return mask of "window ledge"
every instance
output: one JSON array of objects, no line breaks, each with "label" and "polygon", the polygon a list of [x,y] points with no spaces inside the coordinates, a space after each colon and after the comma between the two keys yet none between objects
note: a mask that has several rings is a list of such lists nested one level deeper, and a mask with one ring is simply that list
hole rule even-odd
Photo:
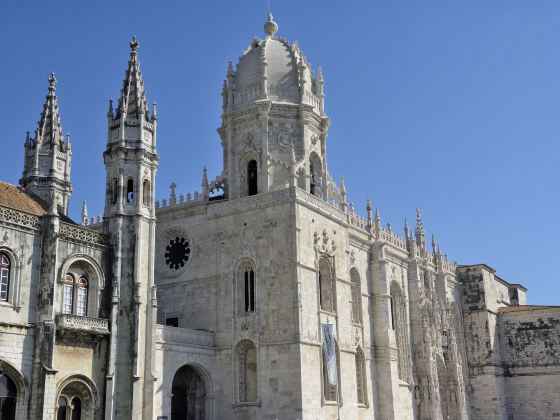
[{"label": "window ledge", "polygon": [[257,402],[237,402],[232,404],[233,409],[234,408],[249,407],[261,407],[262,403],[263,402],[259,401]]}]

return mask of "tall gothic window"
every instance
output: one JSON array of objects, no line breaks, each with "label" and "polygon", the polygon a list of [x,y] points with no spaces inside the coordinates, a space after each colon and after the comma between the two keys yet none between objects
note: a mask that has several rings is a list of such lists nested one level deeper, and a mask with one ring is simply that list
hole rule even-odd
[{"label": "tall gothic window", "polygon": [[249,196],[258,194],[258,187],[257,180],[258,182],[257,173],[257,163],[255,159],[248,161],[247,168],[247,177],[248,187],[247,191]]},{"label": "tall gothic window", "polygon": [[256,311],[256,300],[257,302],[256,287],[257,277],[254,263],[250,260],[242,260],[238,265],[236,277],[236,300],[235,304],[237,314],[241,314],[252,313]]},{"label": "tall gothic window", "polygon": [[8,301],[10,276],[10,260],[6,254],[0,252],[0,301]]},{"label": "tall gothic window", "polygon": [[79,316],[85,316],[87,313],[88,283],[86,277],[81,277],[77,285],[77,291],[76,314]]},{"label": "tall gothic window", "polygon": [[408,331],[406,311],[406,303],[400,286],[396,282],[392,282],[390,290],[391,312],[392,321],[395,331],[398,360],[398,378],[406,382],[410,382],[411,367]]},{"label": "tall gothic window", "polygon": [[255,345],[249,341],[244,341],[238,346],[237,353],[237,373],[238,397],[238,401],[242,403],[257,402],[257,355]]},{"label": "tall gothic window", "polygon": [[321,189],[322,165],[321,160],[318,155],[314,152],[312,152],[309,158],[309,164],[310,188],[309,192],[314,195],[321,196]]},{"label": "tall gothic window", "polygon": [[245,312],[255,312],[255,272],[253,267],[247,267],[244,274],[244,302]]},{"label": "tall gothic window", "polygon": [[360,289],[361,287],[359,274],[355,268],[353,268],[350,273],[351,287],[351,300],[352,312],[352,321],[355,323],[361,324],[362,320],[361,313],[361,291]]},{"label": "tall gothic window", "polygon": [[355,355],[356,381],[357,400],[358,404],[366,404],[366,392],[367,394],[366,381],[365,358],[362,348],[358,348]]},{"label": "tall gothic window", "polygon": [[126,202],[130,204],[134,202],[134,183],[133,179],[128,179],[127,183],[126,198]]},{"label": "tall gothic window", "polygon": [[337,384],[330,384],[328,377],[328,368],[324,350],[321,348],[322,360],[323,384],[323,396],[325,401],[337,401],[337,386],[340,386],[340,358],[338,345],[339,344],[335,342],[336,373],[336,374],[336,380]]},{"label": "tall gothic window", "polygon": [[142,194],[143,198],[143,205],[147,207],[149,207],[150,201],[150,183],[146,178],[143,182]]},{"label": "tall gothic window", "polygon": [[74,277],[68,273],[65,278],[64,288],[63,305],[63,314],[71,314],[73,310],[74,286]]},{"label": "tall gothic window", "polygon": [[327,260],[323,258],[319,263],[319,291],[320,309],[330,312],[334,312],[333,297],[333,279],[331,266]]},{"label": "tall gothic window", "polygon": [[88,298],[88,281],[85,276],[81,276],[79,279],[71,274],[67,274],[65,278],[63,296],[63,314],[74,314],[80,316],[87,316]]},{"label": "tall gothic window", "polygon": [[112,204],[116,204],[118,195],[118,181],[115,177],[112,181],[111,198]]}]

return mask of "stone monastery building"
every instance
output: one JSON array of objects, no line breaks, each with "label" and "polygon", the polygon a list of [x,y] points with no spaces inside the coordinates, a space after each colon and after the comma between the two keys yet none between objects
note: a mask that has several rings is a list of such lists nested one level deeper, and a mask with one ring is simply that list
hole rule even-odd
[{"label": "stone monastery building", "polygon": [[[0,419],[123,420],[336,419],[338,409],[343,420],[544,419],[560,418],[560,307],[526,306],[526,288],[503,280],[486,264],[463,266],[450,262],[433,239],[427,240],[419,210],[415,228],[405,224],[403,236],[381,225],[379,213],[369,202],[363,218],[348,204],[344,182],[337,184],[328,173],[326,146],[330,120],[324,111],[324,83],[321,70],[313,71],[298,45],[277,36],[278,26],[269,15],[263,39],[253,39],[234,68],[230,62],[223,86],[222,124],[218,131],[223,149],[223,172],[211,181],[204,170],[200,193],[177,195],[173,184],[170,197],[157,203],[153,196],[158,165],[156,108],[148,105],[138,58],[138,41],[132,39],[129,63],[119,101],[109,104],[105,152],[106,192],[103,218],[88,219],[85,205],[80,224],[66,216],[71,193],[71,139],[63,136],[54,75],[50,76],[48,92],[36,131],[25,140],[23,173],[19,187],[0,182]],[[329,384],[321,334],[321,323],[333,324],[338,385]]]}]

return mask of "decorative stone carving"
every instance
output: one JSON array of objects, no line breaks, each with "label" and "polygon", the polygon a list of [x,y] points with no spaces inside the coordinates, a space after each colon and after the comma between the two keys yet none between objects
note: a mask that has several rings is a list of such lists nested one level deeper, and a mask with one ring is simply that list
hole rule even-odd
[{"label": "decorative stone carving", "polygon": [[314,238],[314,248],[317,253],[327,255],[331,257],[335,255],[336,249],[336,244],[334,240],[330,240],[327,232],[325,228],[321,236],[315,231]]}]

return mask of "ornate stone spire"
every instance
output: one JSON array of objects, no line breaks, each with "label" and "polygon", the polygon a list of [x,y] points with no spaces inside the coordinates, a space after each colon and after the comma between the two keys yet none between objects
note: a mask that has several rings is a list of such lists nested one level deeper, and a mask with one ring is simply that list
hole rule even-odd
[{"label": "ornate stone spire", "polygon": [[58,100],[56,94],[56,81],[55,74],[51,73],[48,79],[49,84],[48,93],[38,124],[35,140],[44,144],[50,144],[58,146],[61,149],[63,149],[63,140],[64,138],[59,111]]},{"label": "ornate stone spire", "polygon": [[[25,152],[23,176],[20,180],[20,186],[38,195],[50,205],[58,206],[60,213],[66,214],[68,202],[70,198],[72,190],[70,179],[71,142],[69,134],[65,141],[61,124],[61,120],[56,92],[56,77],[52,72],[48,78],[49,86],[46,98],[35,133],[35,137],[31,138],[28,132],[24,146]],[[50,202],[55,199],[55,203]]]},{"label": "ornate stone spire", "polygon": [[273,17],[271,13],[269,13],[267,22],[264,25],[264,31],[267,35],[269,37],[274,37],[278,30],[278,25],[273,19]]},{"label": "ornate stone spire", "polygon": [[82,224],[83,226],[87,225],[88,221],[88,220],[87,201],[85,200],[84,199],[81,214],[81,218]]},{"label": "ornate stone spire", "polygon": [[405,218],[404,221],[404,227],[405,239],[409,240],[409,227],[407,222],[407,218]]},{"label": "ornate stone spire", "polygon": [[139,119],[142,114],[148,121],[147,101],[138,58],[138,52],[139,44],[134,35],[129,45],[131,50],[128,66],[119,101],[116,118],[120,118],[124,115],[130,117]]}]

